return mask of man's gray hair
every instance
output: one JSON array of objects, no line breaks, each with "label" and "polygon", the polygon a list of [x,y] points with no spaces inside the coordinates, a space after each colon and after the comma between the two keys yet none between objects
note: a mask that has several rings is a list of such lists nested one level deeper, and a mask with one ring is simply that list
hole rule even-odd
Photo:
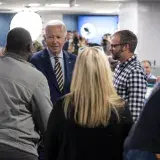
[{"label": "man's gray hair", "polygon": [[45,30],[44,30],[46,33],[46,28],[49,26],[62,26],[64,30],[65,36],[67,35],[67,29],[65,24],[60,20],[52,20],[48,22],[47,23],[45,27]]}]

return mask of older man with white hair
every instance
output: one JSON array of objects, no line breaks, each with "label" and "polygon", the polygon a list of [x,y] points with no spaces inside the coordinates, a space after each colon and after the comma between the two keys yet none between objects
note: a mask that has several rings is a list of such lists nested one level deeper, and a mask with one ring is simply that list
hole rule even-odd
[{"label": "older man with white hair", "polygon": [[[64,95],[70,91],[70,86],[72,74],[76,58],[76,56],[63,50],[63,46],[66,41],[67,30],[65,24],[61,21],[57,20],[53,20],[48,22],[44,30],[44,35],[46,47],[45,49],[41,51],[34,54],[30,61],[36,68],[44,74],[48,81],[49,86],[50,90],[51,100],[53,104],[57,101],[57,99]],[[39,147],[40,156],[40,160],[43,160],[43,146]]]},{"label": "older man with white hair", "polygon": [[69,92],[70,88],[70,84],[73,70],[76,58],[76,56],[63,50],[63,46],[66,41],[67,30],[65,24],[61,21],[57,20],[53,20],[48,22],[44,30],[45,34],[44,36],[47,47],[44,50],[37,53],[33,55],[31,59],[31,63],[40,71],[46,76],[50,89],[52,103],[54,104],[58,98]]}]

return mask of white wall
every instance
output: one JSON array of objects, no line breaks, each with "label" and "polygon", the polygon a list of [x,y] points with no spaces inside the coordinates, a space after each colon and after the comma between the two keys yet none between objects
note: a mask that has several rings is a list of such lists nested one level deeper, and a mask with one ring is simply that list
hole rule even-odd
[{"label": "white wall", "polygon": [[[51,20],[63,20],[63,14],[51,12],[46,12],[48,13],[42,12],[37,13],[40,15],[42,19],[43,27],[44,28],[47,22]],[[43,35],[41,34],[37,40],[41,43],[43,39]]]},{"label": "white wall", "polygon": [[124,29],[128,29],[133,31],[137,35],[138,39],[138,45],[135,53],[139,55],[138,56],[139,60],[150,60],[152,63],[155,59],[156,60],[156,64],[159,68],[160,64],[160,55],[159,51],[160,41],[160,2],[132,2],[134,3],[129,2],[125,2],[120,6],[119,19],[119,30]]},{"label": "white wall", "polygon": [[142,60],[147,59],[152,61],[152,63],[155,59],[156,61],[157,66],[160,66],[160,52],[159,54],[160,38],[160,2],[146,2],[142,3],[141,1],[138,6],[138,28],[138,32],[139,44],[137,50],[139,54],[139,58]]},{"label": "white wall", "polygon": [[42,12],[37,13],[41,16],[43,23],[44,26],[48,21],[53,20],[63,20],[63,14],[51,12],[46,12],[48,13]]},{"label": "white wall", "polygon": [[[135,33],[138,37],[138,3],[136,2],[125,2],[121,4],[119,10],[119,19],[118,30],[121,30],[128,29]],[[135,52],[137,55],[137,48]]]},{"label": "white wall", "polygon": [[129,29],[135,33],[137,34],[137,29],[138,17],[137,15],[138,11],[137,6],[137,2],[124,2],[126,3],[122,3],[120,6],[119,11],[119,20],[118,29],[121,30],[125,29]]}]

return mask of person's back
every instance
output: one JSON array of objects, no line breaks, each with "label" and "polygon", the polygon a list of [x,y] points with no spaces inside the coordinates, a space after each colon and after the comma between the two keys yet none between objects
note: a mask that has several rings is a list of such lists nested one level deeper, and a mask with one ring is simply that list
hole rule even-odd
[{"label": "person's back", "polygon": [[[0,159],[9,160],[9,159],[16,160],[20,159],[24,156],[26,156],[26,160],[29,160],[34,157],[38,157],[37,148],[38,142],[40,138],[40,132],[44,134],[48,119],[51,109],[51,103],[49,99],[49,88],[47,84],[47,81],[43,74],[35,69],[32,65],[25,60],[25,58],[15,53],[12,53],[10,49],[10,45],[8,45],[8,52],[2,57],[0,57],[0,103],[1,101],[0,110],[0,155]],[[16,34],[16,29],[10,32],[9,36],[10,35],[15,32]],[[20,32],[25,30],[17,29]]]},{"label": "person's back", "polygon": [[[0,124],[0,143],[8,144],[9,145],[13,145],[17,148],[21,147],[27,150],[29,149],[27,144],[27,148],[24,144],[20,144],[24,142],[26,143],[30,143],[31,146],[30,150],[34,152],[34,147],[32,147],[33,143],[32,140],[33,138],[35,142],[39,139],[39,135],[35,129],[34,130],[35,126],[32,115],[31,113],[34,108],[32,108],[31,103],[33,93],[36,89],[41,82],[45,81],[45,80],[44,76],[29,64],[30,63],[18,61],[9,56],[5,56],[5,57],[0,58],[0,69],[1,67],[0,74],[0,100],[1,104],[0,111],[0,119],[1,123]],[[29,138],[32,141],[28,141]],[[18,138],[21,137],[22,135],[22,138]]]},{"label": "person's back", "polygon": [[[51,159],[66,160],[86,160],[90,159],[95,160],[101,159],[118,160],[122,160],[123,154],[123,143],[129,132],[132,122],[132,118],[128,109],[127,108],[123,108],[119,109],[120,121],[118,121],[117,116],[113,111],[109,120],[109,124],[105,127],[102,125],[92,128],[82,126],[76,123],[74,119],[74,111],[73,106],[69,106],[69,110],[71,110],[71,118],[68,120],[66,120],[63,109],[64,107],[64,99],[60,99],[57,103],[54,110],[54,114],[52,111],[50,121],[55,122],[54,125],[58,125],[58,129],[54,127],[47,132],[52,132],[52,135],[47,135],[46,139],[50,140],[53,143],[48,150],[51,154],[47,160]],[[57,135],[59,143],[55,141]]]},{"label": "person's back", "polygon": [[123,100],[118,96],[113,86],[111,72],[110,68],[109,63],[105,54],[99,47],[89,47],[85,48],[82,48],[81,52],[79,52],[75,67],[71,85],[71,92],[64,97],[59,100],[55,105],[53,110],[50,115],[45,140],[45,152],[46,160],[56,159],[61,160],[86,160],[90,159],[95,160],[101,159],[118,160],[122,160],[123,156],[123,144],[124,140],[128,133],[132,124],[132,117],[130,112],[128,108],[125,104]]}]

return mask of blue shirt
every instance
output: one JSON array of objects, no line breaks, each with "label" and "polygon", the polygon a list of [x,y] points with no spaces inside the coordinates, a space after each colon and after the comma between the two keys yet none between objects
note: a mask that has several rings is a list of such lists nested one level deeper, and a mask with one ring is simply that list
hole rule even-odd
[{"label": "blue shirt", "polygon": [[[63,79],[65,82],[65,75],[64,77],[65,73],[64,64],[63,52],[62,49],[59,55],[58,54],[60,64],[61,64],[63,75]],[[49,49],[47,49],[50,57],[50,60],[54,71],[55,64],[55,60],[54,57],[55,57]]]},{"label": "blue shirt", "polygon": [[154,75],[150,73],[151,74],[147,75],[148,78],[153,79],[157,79],[155,75],[154,77]]}]

